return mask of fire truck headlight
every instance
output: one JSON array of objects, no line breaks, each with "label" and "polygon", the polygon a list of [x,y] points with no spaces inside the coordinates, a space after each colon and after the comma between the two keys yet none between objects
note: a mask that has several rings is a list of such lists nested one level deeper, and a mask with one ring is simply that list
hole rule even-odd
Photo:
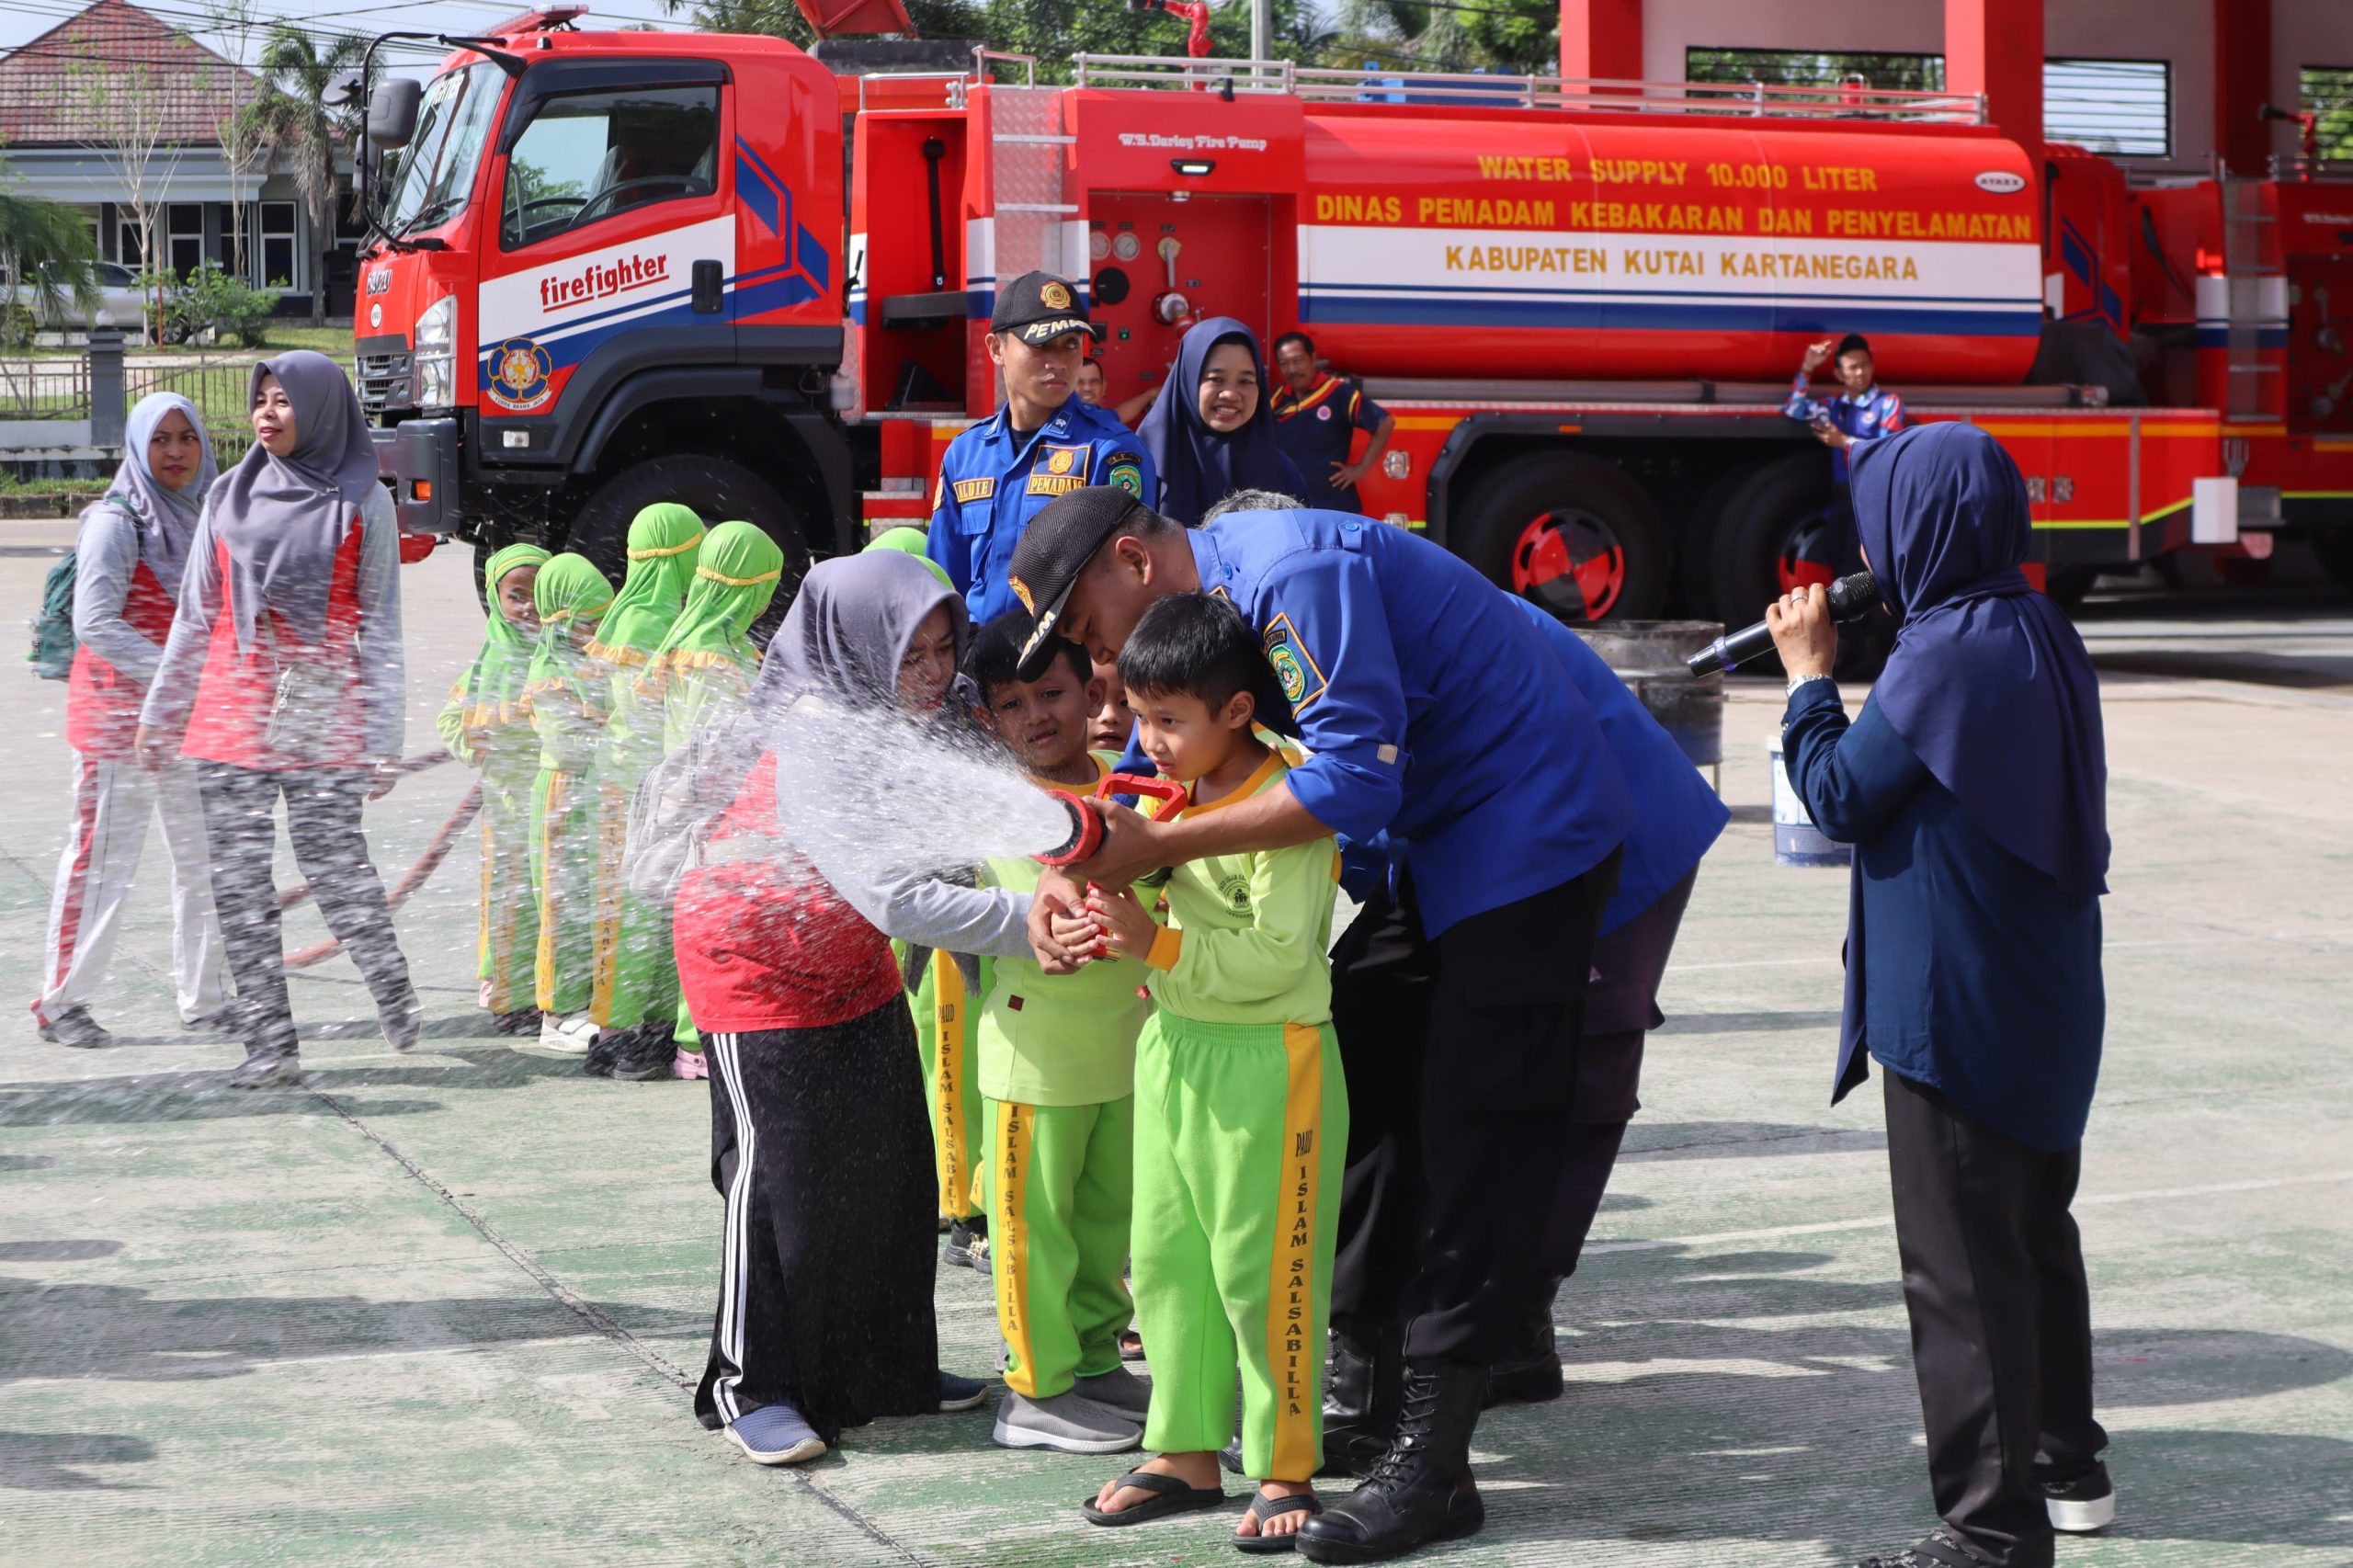
[{"label": "fire truck headlight", "polygon": [[456,404],[456,297],[448,295],[428,307],[418,318],[415,333],[412,377],[412,405],[424,408],[447,408]]}]

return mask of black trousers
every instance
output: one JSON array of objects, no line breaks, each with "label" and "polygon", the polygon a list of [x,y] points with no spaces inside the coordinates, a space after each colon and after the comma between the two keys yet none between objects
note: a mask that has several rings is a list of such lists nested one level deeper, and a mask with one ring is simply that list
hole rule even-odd
[{"label": "black trousers", "polygon": [[1618,853],[1574,881],[1460,922],[1434,941],[1425,937],[1411,892],[1370,902],[1334,949],[1334,1023],[1348,1082],[1351,1121],[1333,1289],[1334,1325],[1349,1337],[1370,1341],[1381,1322],[1403,1322],[1408,1358],[1489,1364],[1515,1359],[1524,1339],[1527,1306],[1546,1276],[1545,1255],[1529,1233],[1561,1182],[1562,1125],[1574,1110],[1586,985],[1601,910],[1617,884]]},{"label": "black trousers", "polygon": [[199,780],[213,867],[213,888],[228,961],[244,1015],[248,1049],[292,1054],[299,1048],[285,977],[278,894],[272,875],[277,834],[273,812],[282,796],[290,846],[328,927],[358,967],[381,1013],[404,1006],[413,994],[408,967],[398,942],[382,883],[371,859],[361,823],[369,772],[354,767],[269,771],[208,762]]},{"label": "black trousers", "polygon": [[2077,1227],[2069,1210],[2080,1173],[2080,1149],[2054,1153],[2028,1148],[1967,1114],[1939,1092],[1882,1069],[1893,1204],[1934,1500],[1939,1515],[1972,1544],[2015,1568],[2046,1568],[2052,1561],[2052,1534],[2035,1478],[2072,1479],[2088,1470],[2109,1440],[2093,1415],[2088,1292]]},{"label": "black trousers", "polygon": [[720,1297],[707,1368],[694,1399],[699,1420],[713,1429],[766,1404],[790,1399],[829,1446],[844,1429],[879,1417],[936,1413],[940,1396],[935,1310],[936,1177],[913,1020],[904,999],[894,995],[882,1007],[847,1023],[812,1028],[703,1034],[711,1087],[714,1184],[725,1200]]}]

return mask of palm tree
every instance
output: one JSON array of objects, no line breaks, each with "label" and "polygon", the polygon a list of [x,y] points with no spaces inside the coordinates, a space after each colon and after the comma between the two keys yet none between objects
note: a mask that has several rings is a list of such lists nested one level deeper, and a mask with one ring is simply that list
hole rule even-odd
[{"label": "palm tree", "polygon": [[367,41],[352,34],[313,37],[282,24],[272,31],[260,60],[264,89],[243,116],[253,138],[267,150],[267,167],[289,166],[305,207],[313,239],[312,324],[324,324],[325,257],[333,244],[337,198],[336,152],[339,144],[358,145],[355,108],[330,108],[324,101],[333,85],[362,64]]},{"label": "palm tree", "polygon": [[5,161],[0,161],[0,270],[12,285],[5,317],[0,319],[0,335],[13,342],[20,334],[28,338],[30,323],[41,314],[59,319],[68,300],[86,308],[93,299],[93,264],[97,256],[92,235],[82,215],[69,207],[25,194],[9,187]]}]

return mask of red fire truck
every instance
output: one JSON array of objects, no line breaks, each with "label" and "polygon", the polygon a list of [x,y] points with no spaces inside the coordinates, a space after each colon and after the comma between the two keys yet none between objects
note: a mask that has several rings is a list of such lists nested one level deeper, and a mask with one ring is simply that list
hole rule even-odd
[{"label": "red fire truck", "polygon": [[871,528],[926,517],[943,445],[998,399],[983,337],[996,279],[1040,267],[1086,282],[1114,403],[1159,379],[1190,322],[1232,314],[1270,334],[1299,325],[1397,415],[1397,438],[1361,494],[1371,513],[1421,530],[1571,619],[1688,610],[1745,621],[1775,589],[1791,532],[1831,501],[1829,454],[1779,408],[1807,343],[1859,330],[1915,419],[1972,419],[2004,441],[2029,480],[2039,569],[2057,592],[2099,569],[2191,548],[2264,555],[2280,529],[2307,530],[2341,577],[2353,571],[2353,185],[2200,180],[2135,189],[2113,163],[2060,145],[2029,157],[1967,96],[1374,74],[1216,60],[1077,57],[1071,85],[1036,85],[1027,62],[979,52],[964,71],[846,75],[776,38],[574,30],[568,9],[540,12],[461,40],[429,84],[381,82],[370,97],[370,141],[400,151],[371,183],[379,236],[361,258],[357,334],[362,388],[406,527],[492,545],[526,533],[613,560],[633,512],[657,498],[761,523],[798,559],[857,547]]}]

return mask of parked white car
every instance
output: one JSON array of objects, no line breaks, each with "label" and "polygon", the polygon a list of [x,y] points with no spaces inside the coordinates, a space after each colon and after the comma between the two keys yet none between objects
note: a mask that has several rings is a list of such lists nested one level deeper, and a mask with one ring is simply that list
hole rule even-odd
[{"label": "parked white car", "polygon": [[[27,301],[34,307],[38,325],[46,330],[111,325],[131,334],[140,330],[148,305],[134,270],[116,263],[102,261],[94,263],[90,307],[86,313],[69,290],[52,302],[36,297]],[[24,299],[24,292],[9,282],[5,272],[0,272],[0,286],[12,304]]]}]

